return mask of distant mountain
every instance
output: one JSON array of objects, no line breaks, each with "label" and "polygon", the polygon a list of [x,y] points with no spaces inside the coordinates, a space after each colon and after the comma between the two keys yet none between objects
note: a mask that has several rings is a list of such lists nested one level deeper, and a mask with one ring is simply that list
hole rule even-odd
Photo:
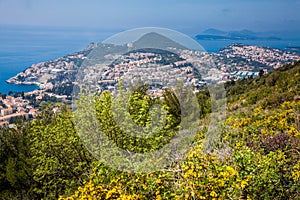
[{"label": "distant mountain", "polygon": [[224,31],[212,28],[211,28],[209,29],[208,29],[204,31],[203,30],[203,34],[212,35],[226,35],[226,31],[225,33]]},{"label": "distant mountain", "polygon": [[201,34],[196,35],[196,39],[201,40],[281,40],[281,38],[270,35],[266,33],[260,32],[254,32],[250,30],[245,29],[240,31],[224,31],[216,29],[207,29]]},{"label": "distant mountain", "polygon": [[133,43],[133,47],[136,49],[145,48],[166,49],[169,47],[175,48],[178,49],[186,49],[188,48],[184,46],[162,35],[154,32],[150,32],[142,36],[136,41]]}]

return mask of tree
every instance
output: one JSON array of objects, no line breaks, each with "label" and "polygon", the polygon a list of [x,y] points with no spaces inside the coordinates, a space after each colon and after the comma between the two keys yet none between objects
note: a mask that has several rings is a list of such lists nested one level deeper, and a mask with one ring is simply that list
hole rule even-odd
[{"label": "tree", "polygon": [[265,70],[261,69],[259,71],[259,77],[262,77],[264,75],[264,71]]},{"label": "tree", "polygon": [[40,198],[44,197],[51,198],[56,198],[75,188],[80,184],[82,184],[87,176],[87,172],[89,171],[91,162],[94,160],[93,158],[81,142],[80,138],[77,134],[74,126],[72,113],[67,107],[61,107],[61,114],[55,115],[50,108],[44,110],[40,116],[35,120],[33,121],[31,129],[31,152],[35,166],[33,173],[35,184],[33,188],[34,192],[38,194]]},{"label": "tree", "polygon": [[21,199],[31,199],[29,192],[33,179],[32,174],[31,155],[29,150],[30,144],[28,126],[21,121],[15,124],[18,126],[15,128],[2,127],[0,130],[0,161],[1,159],[0,168],[0,199],[10,199],[14,198]]}]

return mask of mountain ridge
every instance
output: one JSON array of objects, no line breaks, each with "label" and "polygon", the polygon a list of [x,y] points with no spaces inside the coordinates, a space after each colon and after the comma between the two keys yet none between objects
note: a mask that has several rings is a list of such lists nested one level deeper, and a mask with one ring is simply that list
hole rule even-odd
[{"label": "mountain ridge", "polygon": [[204,30],[201,34],[198,34],[194,37],[199,40],[281,40],[283,39],[279,37],[274,34],[265,32],[255,32],[247,29],[243,29],[238,31],[225,31],[217,29],[212,28]]}]

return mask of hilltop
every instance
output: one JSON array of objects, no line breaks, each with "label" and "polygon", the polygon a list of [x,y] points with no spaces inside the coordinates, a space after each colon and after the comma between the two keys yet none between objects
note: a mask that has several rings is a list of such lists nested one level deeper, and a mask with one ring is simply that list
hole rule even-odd
[{"label": "hilltop", "polygon": [[154,32],[150,32],[141,36],[138,40],[133,43],[133,48],[135,49],[148,48],[163,49],[172,48],[181,49],[183,50],[188,48],[160,34]]}]

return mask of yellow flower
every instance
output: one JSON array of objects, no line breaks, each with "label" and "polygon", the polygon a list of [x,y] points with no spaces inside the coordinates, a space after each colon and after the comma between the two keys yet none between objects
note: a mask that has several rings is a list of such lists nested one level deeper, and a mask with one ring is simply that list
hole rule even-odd
[{"label": "yellow flower", "polygon": [[219,180],[219,184],[222,188],[225,184],[224,180]]},{"label": "yellow flower", "polygon": [[264,129],[262,129],[261,132],[263,134],[268,134],[268,131]]},{"label": "yellow flower", "polygon": [[145,191],[147,188],[147,187],[144,183],[142,186]]},{"label": "yellow flower", "polygon": [[262,110],[262,107],[260,106],[254,109],[254,116],[256,116],[260,114]]},{"label": "yellow flower", "polygon": [[158,195],[159,195],[160,191],[158,189],[155,194]]},{"label": "yellow flower", "polygon": [[106,195],[106,199],[108,199],[116,192],[116,188],[112,188],[114,189],[108,191]]},{"label": "yellow flower", "polygon": [[295,181],[299,181],[300,179],[300,162],[299,162],[293,167],[292,176],[293,180]]},{"label": "yellow flower", "polygon": [[161,179],[157,179],[156,183],[159,184],[163,183],[162,182]]},{"label": "yellow flower", "polygon": [[182,167],[183,170],[188,170],[190,168],[188,166],[183,164]]},{"label": "yellow flower", "polygon": [[241,188],[243,189],[249,184],[247,182],[243,180],[242,182],[241,180]]},{"label": "yellow flower", "polygon": [[213,197],[217,197],[217,193],[215,191],[211,191],[213,192],[210,192],[210,196]]},{"label": "yellow flower", "polygon": [[226,166],[226,171],[227,171],[233,176],[235,176],[237,173],[234,168],[230,166]]},{"label": "yellow flower", "polygon": [[185,194],[185,199],[189,199],[189,194]]}]

